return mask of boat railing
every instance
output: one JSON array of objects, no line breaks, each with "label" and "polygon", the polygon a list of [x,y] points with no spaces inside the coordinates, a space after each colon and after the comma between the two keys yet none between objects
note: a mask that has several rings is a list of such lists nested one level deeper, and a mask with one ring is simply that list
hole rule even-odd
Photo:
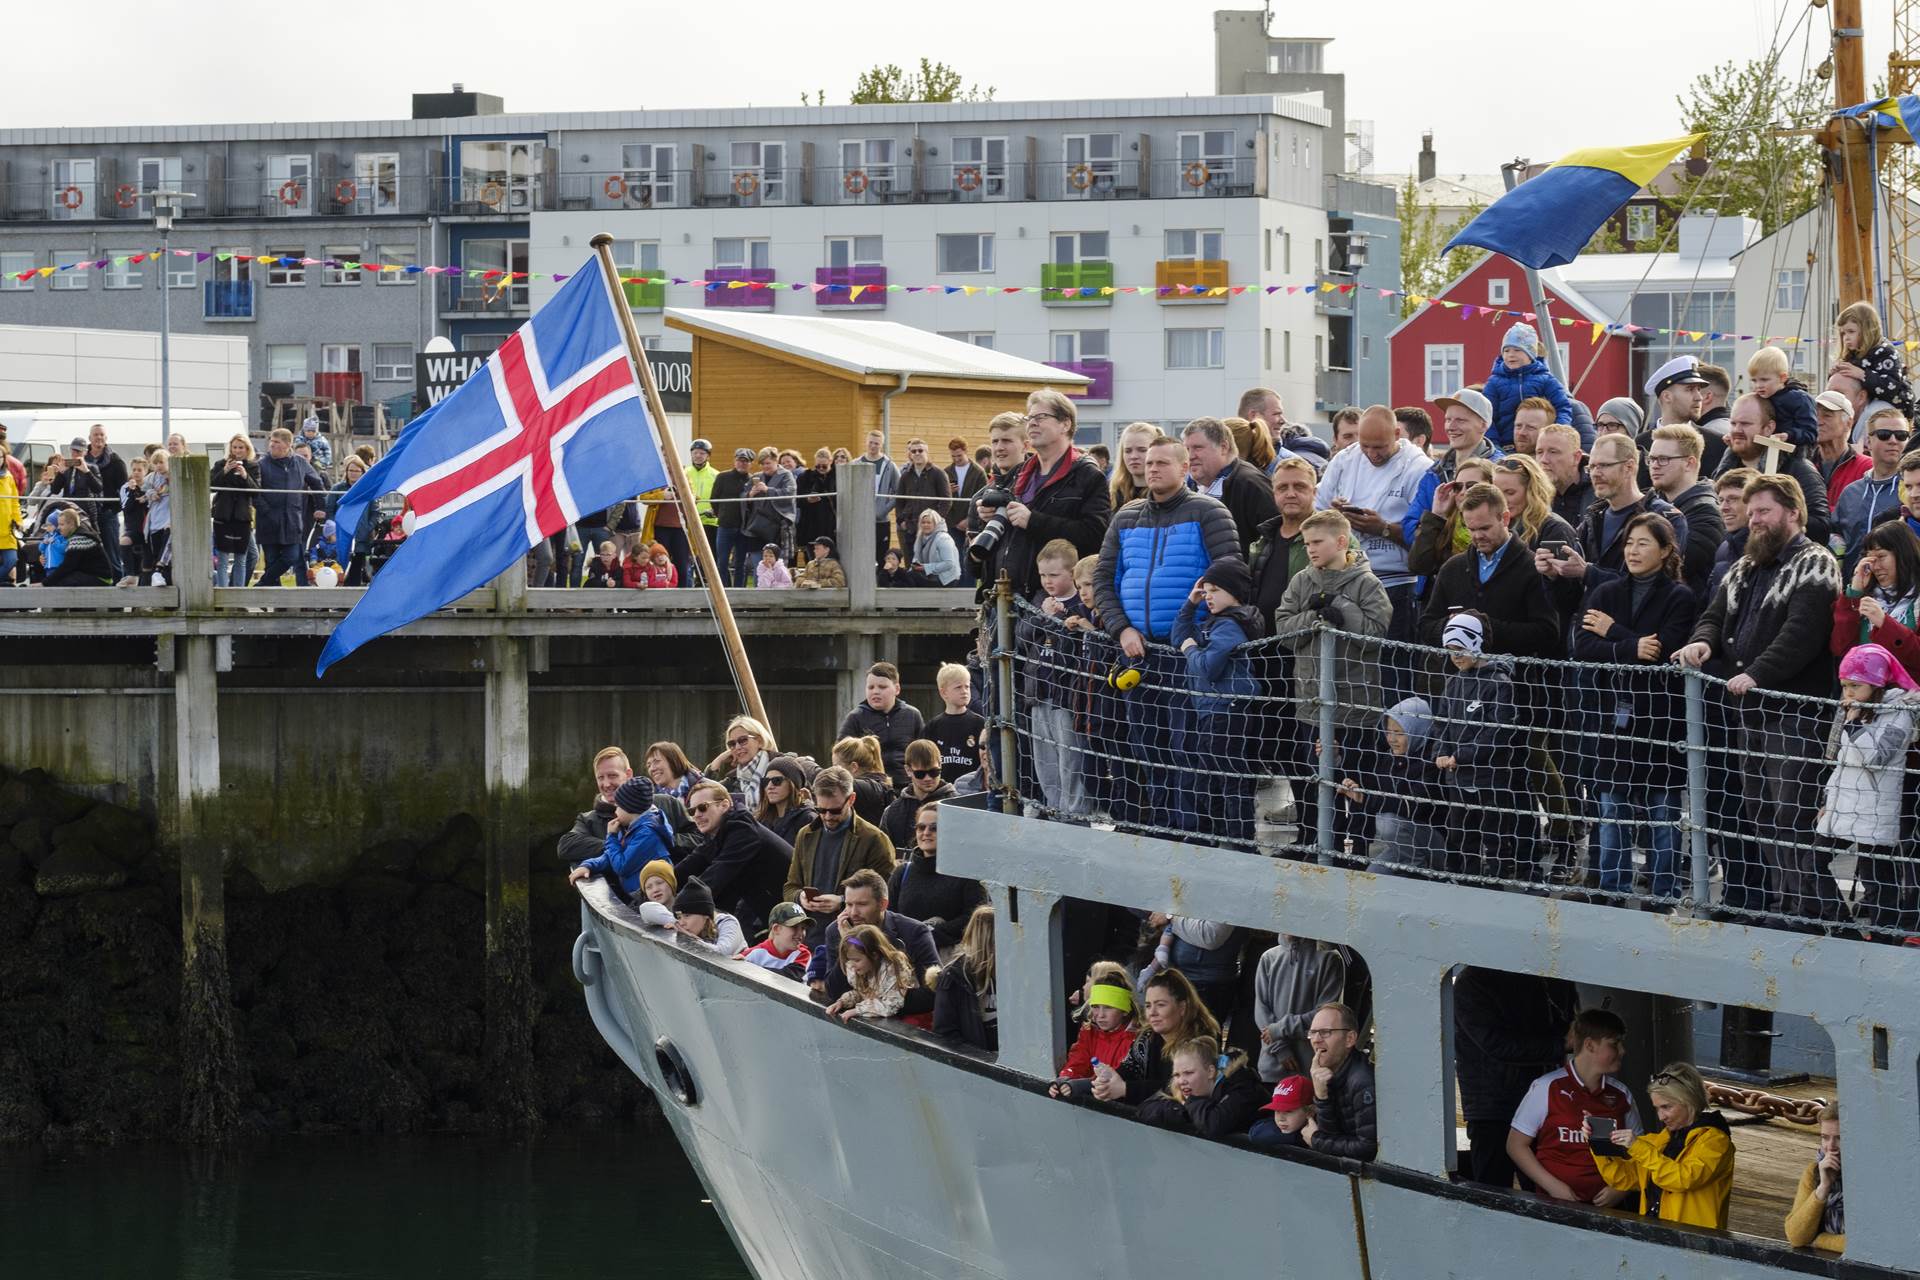
[{"label": "boat railing", "polygon": [[1757,689],[1737,693],[1720,675],[1667,660],[1618,664],[1493,655],[1462,673],[1449,650],[1342,631],[1324,622],[1219,654],[1186,655],[1169,643],[1149,643],[1137,658],[1096,628],[1072,627],[1016,601],[1004,616],[991,679],[1009,685],[996,731],[1011,728],[1018,768],[1001,782],[1027,814],[1320,863],[1659,911],[1896,940],[1920,932],[1919,773],[1913,748],[1920,698],[1892,691],[1870,705]]}]

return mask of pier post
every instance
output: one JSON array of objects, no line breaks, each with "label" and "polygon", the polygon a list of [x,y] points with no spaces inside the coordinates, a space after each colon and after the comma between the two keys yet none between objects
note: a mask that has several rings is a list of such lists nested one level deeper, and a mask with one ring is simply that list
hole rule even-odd
[{"label": "pier post", "polygon": [[[485,685],[485,770],[487,791],[485,866],[485,1020],[483,1060],[491,1109],[497,1118],[513,1128],[534,1128],[538,1122],[533,1083],[532,1052],[533,993],[531,973],[528,868],[531,753],[528,640],[501,634],[486,640]],[[522,559],[496,580],[497,603],[502,613],[525,610],[526,570]]]},{"label": "pier post", "polygon": [[1067,986],[1063,966],[1062,898],[1055,894],[997,884],[987,885],[993,907],[999,1023],[998,1064],[1045,1080],[1055,1076],[1066,1055],[1065,1020],[1056,1003]]},{"label": "pier post", "polygon": [[876,602],[876,564],[875,467],[869,462],[858,460],[835,469],[838,540],[837,552],[849,586],[851,612],[872,611]]},{"label": "pier post", "polygon": [[[191,1142],[217,1142],[231,1135],[238,1118],[239,1080],[225,934],[224,887],[225,844],[214,811],[221,787],[217,686],[219,639],[184,633],[171,638],[176,775],[176,830],[179,848],[182,942],[180,1048],[183,1135]],[[204,454],[175,458],[170,481],[174,512],[173,571],[183,613],[212,608],[210,498],[210,463]]]}]

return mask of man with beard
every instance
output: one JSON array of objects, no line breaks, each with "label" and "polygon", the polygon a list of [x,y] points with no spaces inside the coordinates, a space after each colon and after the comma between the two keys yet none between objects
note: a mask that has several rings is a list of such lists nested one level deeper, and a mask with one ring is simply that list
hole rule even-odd
[{"label": "man with beard", "polygon": [[[1759,437],[1775,435],[1774,411],[1769,399],[1750,393],[1734,402],[1728,422],[1725,454],[1714,474],[1740,467],[1749,467],[1757,472],[1766,473],[1766,447],[1758,443]],[[1814,462],[1807,454],[1816,450],[1803,452],[1779,452],[1777,465],[1778,473],[1794,479],[1802,494],[1805,505],[1804,532],[1814,543],[1826,545],[1831,519],[1827,489]]]},{"label": "man with beard", "polygon": [[1792,477],[1761,474],[1744,489],[1748,534],[1744,555],[1729,571],[1675,661],[1726,676],[1734,726],[1732,745],[1741,758],[1737,777],[1755,858],[1728,857],[1725,903],[1730,908],[1829,918],[1840,909],[1837,890],[1813,849],[1815,808],[1822,795],[1824,716],[1820,705],[1756,697],[1756,691],[1775,691],[1824,698],[1832,694],[1835,664],[1828,646],[1833,604],[1842,586],[1838,565],[1832,554],[1806,536],[1806,499]]}]

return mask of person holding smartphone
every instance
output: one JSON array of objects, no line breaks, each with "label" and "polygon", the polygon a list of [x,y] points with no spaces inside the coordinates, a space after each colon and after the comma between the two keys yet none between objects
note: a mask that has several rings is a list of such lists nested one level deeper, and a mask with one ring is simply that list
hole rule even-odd
[{"label": "person holding smartphone", "polygon": [[1615,1189],[1601,1173],[1587,1142],[1595,1118],[1605,1118],[1615,1126],[1637,1131],[1641,1122],[1630,1093],[1614,1076],[1624,1063],[1626,1028],[1619,1016],[1604,1009],[1587,1009],[1575,1016],[1566,1036],[1567,1058],[1560,1067],[1537,1078],[1514,1114],[1507,1142],[1507,1153],[1527,1185],[1552,1198],[1609,1207],[1626,1198],[1628,1191]]}]

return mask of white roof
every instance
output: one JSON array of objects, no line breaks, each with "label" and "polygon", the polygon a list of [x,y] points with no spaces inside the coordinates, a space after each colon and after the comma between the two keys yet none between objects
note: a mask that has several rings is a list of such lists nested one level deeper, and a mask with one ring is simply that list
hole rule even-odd
[{"label": "white roof", "polygon": [[1091,378],[903,324],[881,320],[667,308],[666,315],[696,333],[731,337],[860,375],[909,374],[1014,382],[1024,384],[1089,385]]},{"label": "white roof", "polygon": [[1629,286],[1639,289],[1647,285],[1684,284],[1692,282],[1732,282],[1736,266],[1730,259],[1715,257],[1703,259],[1674,253],[1616,253],[1612,254],[1584,254],[1554,269],[1567,282],[1577,287]]}]

